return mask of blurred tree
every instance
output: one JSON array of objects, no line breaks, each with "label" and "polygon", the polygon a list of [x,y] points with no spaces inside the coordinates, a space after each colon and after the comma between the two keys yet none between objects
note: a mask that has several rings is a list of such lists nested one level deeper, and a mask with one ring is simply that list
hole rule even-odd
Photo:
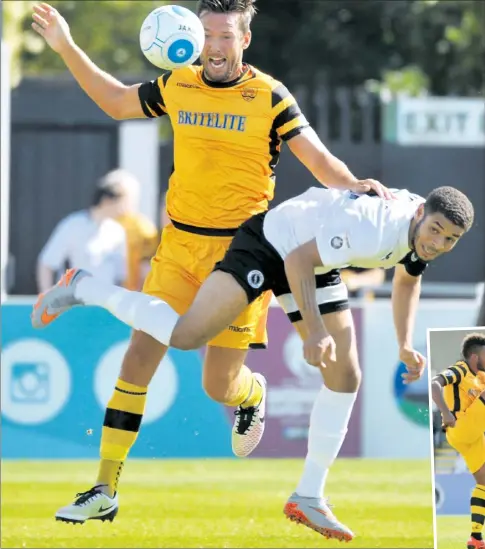
[{"label": "blurred tree", "polygon": [[[138,33],[144,19],[150,11],[168,1],[138,0],[134,2],[119,0],[98,1],[94,0],[77,1],[73,0],[52,0],[49,4],[54,7],[66,18],[76,43],[89,54],[89,56],[107,72],[118,74],[139,74],[147,72],[157,73],[157,69],[150,64],[141,53],[138,38]],[[40,40],[41,45],[35,52],[24,48],[22,62],[25,74],[32,75],[41,74],[45,75],[58,73],[66,70],[62,61],[30,27],[31,17],[29,12],[23,26],[25,35]]]},{"label": "blurred tree", "polygon": [[[406,91],[415,95],[424,91],[439,95],[447,94],[476,95],[484,91],[482,60],[485,56],[485,2],[473,0],[365,0],[258,0],[259,13],[253,24],[253,43],[247,55],[248,61],[293,86],[302,83],[311,87],[321,78],[331,86],[349,86],[362,85],[369,81],[395,92]],[[121,75],[158,74],[158,70],[147,62],[139,50],[138,31],[144,17],[155,7],[166,2],[145,0],[129,1],[93,1],[53,0],[52,4],[66,17],[76,41],[104,70]],[[21,65],[26,74],[58,73],[65,70],[59,58],[48,50],[39,55],[44,43],[30,30],[30,7],[23,23],[24,36],[21,42]],[[28,5],[32,2],[7,1],[3,4]],[[194,8],[195,2],[170,0]]]},{"label": "blurred tree", "polygon": [[484,92],[483,65],[485,46],[483,31],[485,27],[485,5],[484,1],[464,0],[398,0],[391,2],[379,0],[328,0],[324,2],[309,0],[273,0],[263,5],[253,25],[254,42],[248,55],[264,69],[295,84],[299,82],[311,83],[319,73],[329,85],[361,85],[369,79],[385,83],[394,91],[405,91],[416,93],[426,90],[433,94],[455,94],[474,95]]},{"label": "blurred tree", "polygon": [[26,16],[30,13],[33,2],[18,0],[20,1],[11,1],[3,2],[1,7],[2,11],[3,34],[2,39],[9,43],[11,54],[11,83],[14,88],[21,79],[21,67],[20,58],[23,51],[28,51],[29,48],[36,47],[32,43],[30,36],[23,32],[23,22]]}]

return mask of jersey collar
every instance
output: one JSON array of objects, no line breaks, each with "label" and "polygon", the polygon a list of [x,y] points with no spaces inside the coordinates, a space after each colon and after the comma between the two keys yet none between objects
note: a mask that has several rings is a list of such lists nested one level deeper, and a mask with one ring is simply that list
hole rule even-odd
[{"label": "jersey collar", "polygon": [[465,365],[467,369],[473,376],[477,377],[477,372],[475,372],[473,371],[465,360],[461,361],[460,361],[457,363]]},{"label": "jersey collar", "polygon": [[210,80],[206,78],[203,67],[201,71],[201,77],[204,83],[210,87],[215,88],[228,88],[233,86],[237,84],[246,76],[249,71],[250,67],[248,64],[244,63],[243,66],[243,70],[241,74],[235,79],[231,81],[225,82],[215,82]]}]

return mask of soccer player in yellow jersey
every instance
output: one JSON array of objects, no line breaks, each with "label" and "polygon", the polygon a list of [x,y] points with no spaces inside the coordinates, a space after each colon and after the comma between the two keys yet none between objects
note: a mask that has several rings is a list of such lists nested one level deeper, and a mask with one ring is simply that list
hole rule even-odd
[{"label": "soccer player in yellow jersey", "polygon": [[441,412],[447,439],[451,446],[457,450],[463,457],[469,470],[473,475],[477,483],[471,495],[471,517],[472,527],[471,536],[467,545],[467,549],[485,549],[485,543],[482,537],[482,533],[485,517],[485,335],[474,333],[467,336],[462,343],[462,355],[463,359],[435,377],[432,382],[432,397]]},{"label": "soccer player in yellow jersey", "polygon": [[[144,284],[144,292],[166,301],[181,315],[188,310],[200,286],[227,250],[238,226],[252,215],[265,211],[273,195],[275,180],[274,171],[283,141],[321,184],[358,193],[374,190],[380,197],[391,198],[389,191],[375,180],[359,181],[344,164],[330,153],[307,123],[294,98],[284,85],[244,62],[242,58],[251,41],[250,23],[255,13],[254,0],[200,0],[196,9],[205,29],[205,44],[200,65],[166,73],[152,82],[126,86],[96,66],[74,42],[67,23],[57,10],[44,3],[35,6],[32,26],[61,57],[80,86],[104,112],[117,119],[150,118],[169,115],[174,131],[174,170],[169,183],[167,207],[171,222],[163,231],[161,244],[152,262],[152,269]],[[147,334],[135,330],[123,362],[119,379],[107,408],[102,433],[99,474],[94,487],[57,513],[57,519],[81,523],[89,519],[112,519],[118,510],[117,487],[123,464],[137,436],[144,410],[148,385],[168,348]],[[247,456],[260,441],[264,428],[265,380],[260,374],[253,374],[244,364],[248,348],[256,342],[258,318],[265,317],[268,302],[267,295],[261,295],[225,330],[209,342],[203,368],[203,387],[211,398],[227,405],[238,407],[232,437],[233,450],[237,456]],[[341,334],[350,332],[347,326],[338,326]],[[355,387],[344,386],[343,391],[354,391]],[[336,312],[330,307],[327,312],[330,318]],[[413,363],[413,354],[408,352],[409,364]]]}]

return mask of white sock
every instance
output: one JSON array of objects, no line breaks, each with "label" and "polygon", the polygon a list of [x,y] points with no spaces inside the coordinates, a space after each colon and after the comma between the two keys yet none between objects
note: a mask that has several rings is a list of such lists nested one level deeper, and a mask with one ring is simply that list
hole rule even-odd
[{"label": "white sock", "polygon": [[297,494],[304,497],[322,497],[329,469],[339,452],[345,438],[350,417],[357,393],[340,393],[329,390],[325,385],[322,388],[317,396],[311,413],[308,440],[308,452],[305,460],[304,469],[299,483],[296,489]]},{"label": "white sock", "polygon": [[107,283],[94,277],[86,276],[77,283],[75,289],[75,297],[81,300],[87,305],[95,305],[106,309],[121,321],[135,329],[147,333],[164,345],[169,346],[171,335],[180,316],[165,302],[152,296],[138,292],[130,291],[112,284]]}]

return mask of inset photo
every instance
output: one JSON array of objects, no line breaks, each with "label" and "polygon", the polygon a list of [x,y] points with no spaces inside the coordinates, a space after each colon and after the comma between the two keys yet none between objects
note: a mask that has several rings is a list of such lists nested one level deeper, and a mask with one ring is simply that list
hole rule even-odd
[{"label": "inset photo", "polygon": [[485,549],[483,534],[485,518],[485,327],[428,330],[428,352],[431,375],[431,390],[433,427],[437,545],[436,549]]}]

